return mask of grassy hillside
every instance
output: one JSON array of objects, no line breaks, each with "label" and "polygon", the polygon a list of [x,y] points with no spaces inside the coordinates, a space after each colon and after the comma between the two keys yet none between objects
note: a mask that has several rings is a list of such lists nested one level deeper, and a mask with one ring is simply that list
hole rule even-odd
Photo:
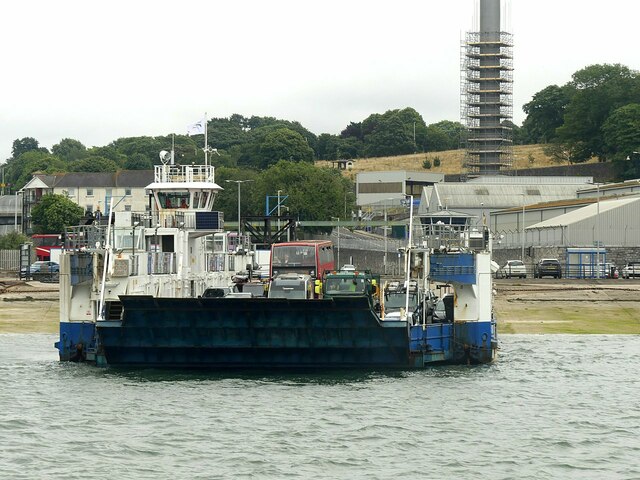
[{"label": "grassy hillside", "polygon": [[[464,151],[460,149],[440,152],[434,152],[388,157],[364,158],[355,160],[353,169],[344,174],[355,179],[355,175],[360,172],[396,170],[405,170],[452,174],[462,173],[464,171],[462,164]],[[519,169],[545,167],[559,165],[543,152],[543,145],[524,145],[522,146],[514,146],[514,157],[513,168]],[[432,169],[424,169],[422,165],[425,159],[431,159]],[[332,167],[331,161],[318,161],[315,165]],[[440,158],[441,163],[439,167],[432,166],[436,157]]]}]

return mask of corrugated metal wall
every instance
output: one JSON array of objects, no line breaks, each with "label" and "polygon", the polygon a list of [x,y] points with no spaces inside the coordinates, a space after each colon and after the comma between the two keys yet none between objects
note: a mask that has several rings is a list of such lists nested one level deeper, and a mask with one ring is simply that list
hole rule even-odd
[{"label": "corrugated metal wall", "polygon": [[0,271],[7,271],[16,272],[19,270],[20,260],[20,250],[0,250]]}]

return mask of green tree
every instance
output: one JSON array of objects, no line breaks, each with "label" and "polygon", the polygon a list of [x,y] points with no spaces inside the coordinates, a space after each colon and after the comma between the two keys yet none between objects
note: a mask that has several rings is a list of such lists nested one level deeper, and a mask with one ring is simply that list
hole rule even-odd
[{"label": "green tree", "polygon": [[316,155],[318,159],[323,160],[334,160],[338,158],[338,148],[340,137],[330,134],[324,133],[318,136],[317,148]]},{"label": "green tree", "polygon": [[454,150],[460,148],[462,134],[465,132],[465,127],[459,122],[445,120],[426,126],[426,136],[425,151],[433,151]]},{"label": "green tree", "polygon": [[279,128],[266,134],[260,146],[260,153],[262,160],[261,165],[263,168],[276,163],[280,160],[300,161],[313,162],[314,151],[307,143],[304,137],[297,132],[286,128]]},{"label": "green tree", "polygon": [[260,174],[255,169],[231,168],[222,166],[216,169],[216,183],[223,187],[223,190],[219,192],[216,196],[214,207],[215,210],[224,212],[224,218],[230,220],[237,221],[238,197],[238,187],[236,183],[230,183],[226,181],[241,180],[249,182],[241,183],[241,215],[261,215],[264,211],[263,197],[255,193],[256,185],[260,178]]},{"label": "green tree", "polygon": [[0,250],[12,250],[19,249],[21,244],[23,244],[29,241],[29,238],[21,233],[14,231],[0,236]]},{"label": "green tree", "polygon": [[246,129],[248,129],[248,119],[239,114],[235,114],[228,118],[213,118],[208,121],[208,142],[213,148],[224,149],[228,149],[234,146],[244,143],[246,135]]},{"label": "green tree", "polygon": [[627,180],[640,178],[640,150],[632,152],[627,158],[614,160],[618,172],[620,172],[619,177],[623,180]]},{"label": "green tree", "polygon": [[6,181],[15,185],[20,189],[31,179],[33,174],[38,173],[57,173],[67,171],[66,163],[57,157],[48,153],[38,150],[32,150],[24,153],[7,164],[6,175]]},{"label": "green tree", "polygon": [[364,154],[368,157],[376,157],[400,155],[411,153],[415,151],[412,133],[412,129],[408,130],[406,125],[399,116],[393,115],[389,115],[379,121],[373,131],[365,136],[365,141]]},{"label": "green tree", "polygon": [[36,233],[63,233],[66,227],[73,225],[77,225],[83,215],[83,209],[72,201],[62,195],[50,194],[42,197],[40,201],[32,210],[32,220]]},{"label": "green tree", "polygon": [[14,140],[12,148],[12,158],[16,159],[26,152],[33,151],[41,150],[39,147],[39,142],[35,138],[31,137],[26,137]]},{"label": "green tree", "polygon": [[72,171],[79,172],[116,172],[118,169],[118,165],[113,161],[102,157],[92,156],[77,161],[72,164]]},{"label": "green tree", "polygon": [[77,140],[66,138],[61,140],[58,144],[53,145],[52,149],[52,153],[66,162],[73,162],[86,156],[86,147],[82,143]]},{"label": "green tree", "polygon": [[103,146],[101,147],[92,147],[88,149],[85,156],[94,157],[100,157],[108,159],[114,162],[119,165],[124,165],[124,163],[128,157],[124,154],[120,153],[112,146]]},{"label": "green tree", "polygon": [[244,119],[245,130],[250,131],[264,127],[279,128],[287,128],[300,134],[306,141],[306,142],[315,152],[316,148],[317,139],[316,135],[311,132],[296,121],[291,121],[278,119],[271,117],[261,117],[253,116],[248,119]]},{"label": "green tree", "polygon": [[551,157],[554,162],[559,164],[566,163],[570,165],[581,161],[580,159],[584,158],[586,146],[582,142],[562,143],[555,141],[548,144],[543,148],[545,155]]},{"label": "green tree", "polygon": [[292,162],[283,160],[265,170],[253,187],[254,199],[259,200],[259,204],[254,207],[257,211],[264,211],[264,200],[267,195],[275,195],[278,189],[288,196],[286,203],[292,216],[303,218],[307,220],[325,220],[333,216],[344,218],[345,209],[349,212],[354,208],[352,195],[353,183],[342,175],[336,169],[326,168],[321,168],[305,162]]},{"label": "green tree", "polygon": [[630,103],[640,103],[640,78],[638,73],[620,64],[591,65],[573,74],[573,81],[569,84],[576,90],[565,110],[563,125],[556,130],[561,143],[569,144],[573,150],[577,144],[579,152],[576,161],[584,161],[595,155],[605,160],[607,155],[602,127],[608,116],[615,110]]},{"label": "green tree", "polygon": [[633,151],[640,151],[640,104],[635,103],[622,106],[616,110],[607,118],[602,127],[603,135],[607,153],[615,157],[624,159],[630,155]]},{"label": "green tree", "polygon": [[364,138],[363,123],[361,122],[355,123],[350,121],[350,124],[341,132],[340,137],[345,138],[353,137],[363,142]]},{"label": "green tree", "polygon": [[570,86],[566,86],[560,87],[556,85],[551,85],[536,93],[533,97],[531,101],[523,105],[523,111],[528,115],[522,125],[525,132],[527,143],[548,143],[556,138],[556,129],[562,125],[565,110],[570,101],[574,88]]},{"label": "green tree", "polygon": [[353,159],[362,157],[364,154],[364,142],[354,137],[348,138],[339,138],[336,154],[336,159]]},{"label": "green tree", "polygon": [[[372,114],[361,122],[357,123],[352,122],[340,133],[340,138],[349,142],[341,144],[336,156],[340,158],[354,158],[358,156],[373,156],[371,157],[398,155],[422,151],[426,148],[428,135],[426,126],[421,116],[412,107],[399,110],[390,110],[382,114]],[[343,152],[349,151],[348,156]]]},{"label": "green tree", "polygon": [[152,162],[145,154],[136,153],[127,158],[124,163],[124,169],[129,170],[146,170],[154,168]]}]

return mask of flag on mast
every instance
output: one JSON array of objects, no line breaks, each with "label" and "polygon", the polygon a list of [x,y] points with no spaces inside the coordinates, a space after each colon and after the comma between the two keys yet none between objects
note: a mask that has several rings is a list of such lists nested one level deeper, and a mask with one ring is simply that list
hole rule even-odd
[{"label": "flag on mast", "polygon": [[191,136],[192,135],[205,134],[205,129],[206,121],[207,120],[203,119],[195,123],[187,126],[187,135]]}]

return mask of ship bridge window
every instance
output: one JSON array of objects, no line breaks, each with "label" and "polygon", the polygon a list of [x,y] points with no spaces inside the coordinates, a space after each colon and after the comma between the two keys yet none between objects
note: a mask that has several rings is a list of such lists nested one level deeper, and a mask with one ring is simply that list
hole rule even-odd
[{"label": "ship bridge window", "polygon": [[209,192],[194,192],[193,197],[193,208],[195,208],[202,209],[207,208],[207,204],[209,196]]},{"label": "ship bridge window", "polygon": [[159,205],[161,209],[168,209],[189,208],[190,197],[188,192],[159,192],[158,197]]}]

